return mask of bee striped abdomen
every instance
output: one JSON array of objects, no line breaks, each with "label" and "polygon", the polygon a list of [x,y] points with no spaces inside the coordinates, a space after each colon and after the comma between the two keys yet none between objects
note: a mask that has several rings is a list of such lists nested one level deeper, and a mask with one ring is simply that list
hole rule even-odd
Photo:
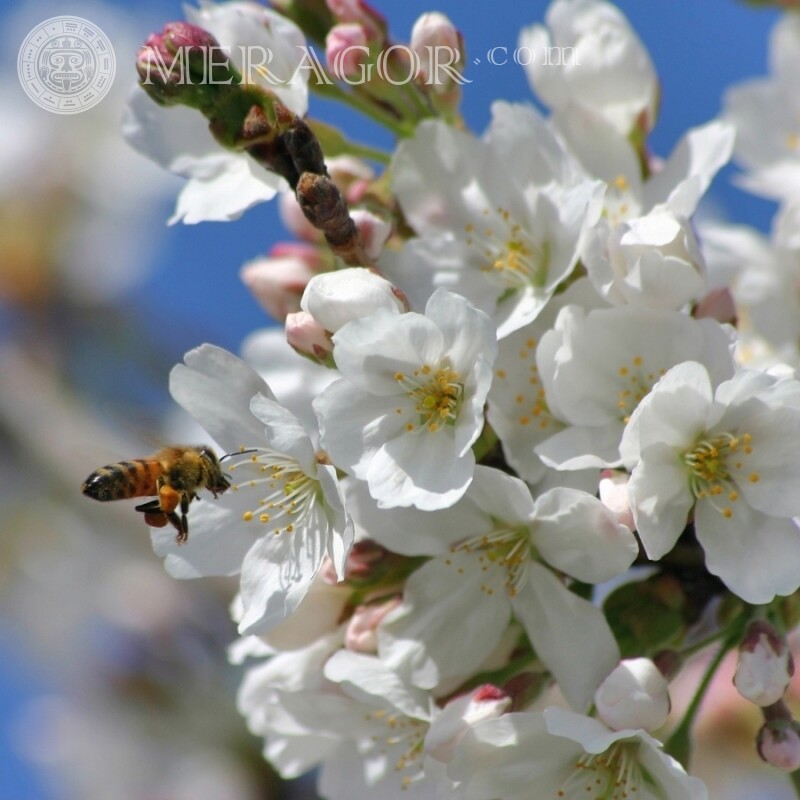
[{"label": "bee striped abdomen", "polygon": [[157,481],[163,470],[160,461],[153,459],[135,459],[105,466],[95,471],[87,478],[82,487],[83,494],[99,501],[109,501],[158,494]]}]

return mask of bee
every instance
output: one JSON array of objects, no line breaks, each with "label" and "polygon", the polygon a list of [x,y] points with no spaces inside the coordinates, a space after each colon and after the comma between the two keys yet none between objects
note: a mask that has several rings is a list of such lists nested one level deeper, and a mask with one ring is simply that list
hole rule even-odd
[{"label": "bee", "polygon": [[81,491],[84,495],[103,502],[137,497],[156,496],[156,498],[135,507],[136,511],[142,512],[146,523],[154,527],[163,527],[170,523],[177,531],[176,540],[179,545],[188,540],[188,513],[190,504],[202,487],[208,490],[216,497],[226,491],[232,485],[224,474],[218,458],[208,446],[173,445],[165,447],[149,457],[107,465],[96,470],[84,481]]}]

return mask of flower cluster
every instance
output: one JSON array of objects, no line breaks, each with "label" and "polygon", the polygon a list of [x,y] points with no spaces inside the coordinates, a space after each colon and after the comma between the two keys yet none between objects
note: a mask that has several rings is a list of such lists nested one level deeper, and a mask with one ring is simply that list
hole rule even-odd
[{"label": "flower cluster", "polygon": [[[465,129],[458,114],[459,82],[323,81],[323,88],[391,127],[400,139],[381,177],[358,156],[383,159],[302,121],[308,89],[295,44],[325,29],[330,73],[340,78],[348,43],[360,49],[345,71],[364,70],[390,43],[384,19],[362,0],[287,3],[284,16],[247,2],[205,6],[146,42],[138,67],[187,43],[195,52],[218,41],[233,61],[245,45],[259,43],[275,52],[286,81],[208,87],[144,86],[162,109],[141,92],[132,101],[125,130],[138,147],[190,180],[179,199],[176,219],[229,219],[279,192],[283,219],[300,240],[246,266],[242,278],[286,330],[253,335],[242,359],[206,343],[171,372],[171,393],[226,453],[231,491],[192,507],[189,543],[178,545],[166,529],[153,530],[154,546],[173,576],[240,575],[233,613],[242,637],[231,650],[234,661],[251,660],[239,696],[240,709],[280,773],[291,778],[318,766],[321,793],[332,800],[356,796],[497,798],[572,797],[706,798],[706,788],[679,763],[692,708],[663,748],[657,737],[670,711],[668,680],[704,644],[736,647],[754,616],[785,631],[798,615],[788,597],[800,588],[800,398],[797,297],[785,295],[797,261],[795,158],[784,111],[798,104],[792,68],[800,51],[800,25],[788,16],[776,32],[776,79],[732,91],[724,117],[688,131],[664,161],[652,157],[646,141],[656,122],[659,88],[651,58],[623,15],[606,0],[554,0],[544,22],[521,32],[520,42],[535,52],[568,48],[576,59],[557,68],[534,60],[527,68],[532,89],[551,113],[545,117],[529,105],[497,102],[482,136]],[[748,185],[784,199],[774,243],[720,224],[696,226],[693,215],[716,174],[733,154],[736,129]],[[769,628],[774,659],[752,657],[739,682],[781,725],[787,661],[779,633]],[[429,13],[414,26],[410,48],[461,45],[460,35],[443,15]],[[767,110],[779,118],[766,140],[755,129]],[[761,756],[784,768],[794,760],[770,755],[761,735]]]}]

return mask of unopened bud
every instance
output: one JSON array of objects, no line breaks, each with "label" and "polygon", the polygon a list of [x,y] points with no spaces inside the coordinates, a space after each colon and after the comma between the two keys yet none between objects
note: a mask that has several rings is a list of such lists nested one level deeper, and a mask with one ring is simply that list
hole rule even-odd
[{"label": "unopened bud", "polygon": [[283,323],[289,314],[300,311],[300,299],[310,279],[322,269],[321,259],[317,250],[310,246],[299,243],[293,243],[284,245],[276,245],[270,252],[270,256],[258,258],[244,264],[240,272],[241,280],[259,303],[274,320]]},{"label": "unopened bud", "polygon": [[188,55],[202,54],[204,56],[209,49],[221,47],[214,36],[202,28],[185,21],[176,21],[165,24],[162,35],[170,52],[177,53],[179,49],[184,49]]},{"label": "unopened bud", "polygon": [[763,725],[759,731],[756,740],[757,750],[761,758],[770,765],[787,772],[792,772],[800,768],[800,736],[797,729],[797,723],[791,720],[771,720]]},{"label": "unopened bud", "polygon": [[602,683],[595,694],[595,703],[599,718],[613,730],[639,729],[650,731],[657,729],[666,721],[670,708],[668,684],[653,662],[646,658],[636,658],[622,661]]},{"label": "unopened bud", "polygon": [[382,308],[396,314],[402,313],[407,310],[392,284],[369,269],[358,267],[354,267],[314,276],[309,282],[301,301],[301,308],[312,316],[322,328],[333,333],[349,322],[372,314]]},{"label": "unopened bud", "polygon": [[736,306],[731,290],[727,287],[721,287],[711,291],[698,301],[693,310],[692,315],[696,318],[711,318],[723,323],[735,324],[737,320]]},{"label": "unopened bud", "polygon": [[[419,57],[421,66],[420,77],[425,82],[432,81],[433,88],[440,91],[449,89],[453,78],[449,70],[463,61],[463,41],[460,34],[448,17],[439,12],[429,12],[421,15],[414,24],[411,32],[410,47]],[[449,69],[443,70],[444,78],[450,78],[443,84],[441,75],[430,75],[430,67],[437,67],[446,63]],[[446,52],[447,57],[443,57]]]},{"label": "unopened bud", "polygon": [[215,84],[233,83],[239,76],[214,36],[198,26],[182,21],[168,23],[159,34],[151,34],[137,53],[136,64],[142,88],[156,101],[163,104],[183,104],[203,109],[210,102]]},{"label": "unopened bud", "polygon": [[367,605],[361,605],[356,608],[347,625],[345,636],[345,647],[353,651],[377,654],[378,644],[377,627],[390,612],[400,605],[401,599],[398,595],[388,600]]},{"label": "unopened bud", "polygon": [[451,700],[434,720],[426,736],[424,745],[426,753],[442,763],[448,763],[453,759],[457,745],[469,729],[477,723],[502,716],[511,707],[512,699],[506,692],[491,684],[486,684],[477,688],[470,693]]},{"label": "unopened bud", "polygon": [[327,362],[327,358],[333,349],[329,334],[314,318],[311,314],[301,311],[294,313],[288,314],[285,320],[285,329],[287,341],[295,350],[322,362]]},{"label": "unopened bud", "polygon": [[372,540],[360,540],[353,545],[347,557],[345,571],[347,581],[361,582],[370,580],[378,571],[382,570],[385,562],[393,556],[389,551]]},{"label": "unopened bud", "polygon": [[387,25],[385,19],[378,11],[363,0],[326,0],[327,7],[339,23],[358,23],[363,27],[370,43],[381,44],[386,40]]},{"label": "unopened bud", "polygon": [[383,249],[385,243],[391,234],[392,228],[389,223],[365,209],[356,209],[351,212],[351,216],[358,230],[361,242],[368,257],[373,261],[377,261]]},{"label": "unopened bud", "polygon": [[327,66],[334,76],[341,80],[358,77],[362,72],[361,68],[369,53],[366,31],[360,23],[340,23],[331,28],[326,37],[325,45],[326,59]]},{"label": "unopened bud", "polygon": [[785,640],[770,624],[764,621],[755,621],[749,625],[739,649],[739,656],[733,680],[735,687],[744,698],[762,707],[771,706],[782,698],[788,686],[794,670],[792,657]]},{"label": "unopened bud", "polygon": [[599,498],[603,505],[616,515],[618,522],[632,530],[636,529],[628,491],[628,483],[629,477],[626,473],[610,470],[604,470],[598,487],[599,491]]}]

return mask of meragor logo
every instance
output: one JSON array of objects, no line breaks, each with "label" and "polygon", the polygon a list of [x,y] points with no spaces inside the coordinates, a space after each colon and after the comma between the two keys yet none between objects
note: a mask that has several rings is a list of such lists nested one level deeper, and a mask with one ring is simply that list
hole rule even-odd
[{"label": "meragor logo", "polygon": [[39,106],[54,113],[73,114],[87,110],[100,102],[112,86],[115,72],[115,55],[109,39],[97,25],[83,18],[72,16],[59,16],[45,20],[30,31],[21,45],[18,56],[18,75],[24,91]]}]

